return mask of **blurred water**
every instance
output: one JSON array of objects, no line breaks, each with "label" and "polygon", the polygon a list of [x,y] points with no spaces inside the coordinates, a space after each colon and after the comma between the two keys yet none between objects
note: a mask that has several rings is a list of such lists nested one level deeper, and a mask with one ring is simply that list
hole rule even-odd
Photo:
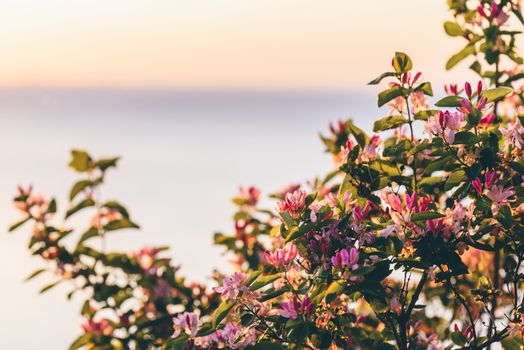
[{"label": "blurred water", "polygon": [[[98,89],[87,90],[43,89],[0,90],[0,159],[2,166],[0,181],[0,227],[5,228],[18,217],[10,202],[17,184],[34,184],[38,193],[57,196],[60,209],[65,210],[68,190],[77,176],[66,167],[71,147],[86,149],[96,156],[119,155],[123,157],[118,169],[110,173],[103,194],[104,198],[116,198],[126,205],[143,230],[113,233],[108,242],[109,249],[135,249],[144,244],[172,246],[171,254],[182,266],[181,272],[191,280],[205,280],[213,267],[224,268],[227,263],[221,255],[221,250],[212,246],[212,233],[219,230],[228,232],[231,228],[230,218],[234,209],[229,200],[239,185],[257,185],[266,193],[276,190],[290,182],[303,181],[326,172],[332,166],[317,135],[319,131],[326,131],[328,122],[352,116],[357,124],[369,131],[372,121],[383,113],[376,109],[373,89],[356,92],[348,91],[292,91],[278,92],[130,90]],[[63,350],[79,332],[78,301],[66,302],[63,288],[38,297],[37,291],[46,278],[22,285],[22,279],[40,264],[40,260],[30,258],[26,250],[28,230],[11,235],[0,234],[0,297],[2,308],[0,315],[0,333],[2,348],[25,350]],[[87,223],[81,223],[80,229],[87,227]]]}]

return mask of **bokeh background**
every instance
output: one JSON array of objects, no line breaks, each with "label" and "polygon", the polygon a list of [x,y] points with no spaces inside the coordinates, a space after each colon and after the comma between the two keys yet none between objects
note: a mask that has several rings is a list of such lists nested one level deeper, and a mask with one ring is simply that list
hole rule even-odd
[{"label": "bokeh background", "polygon": [[[407,52],[439,95],[445,82],[462,82],[470,76],[464,67],[445,73],[443,62],[463,44],[459,39],[447,39],[441,24],[448,16],[444,0],[313,1],[309,0],[195,0],[191,1],[161,0],[3,0],[0,4],[0,226],[4,231],[19,216],[10,203],[17,184],[34,184],[37,193],[57,196],[60,210],[67,207],[67,193],[76,176],[66,166],[71,148],[87,149],[95,156],[122,155],[121,166],[110,174],[102,196],[122,200],[143,230],[118,233],[109,236],[109,249],[135,249],[145,244],[173,246],[170,253],[182,267],[181,271],[190,280],[205,281],[214,266],[225,269],[228,262],[212,244],[212,233],[230,230],[233,207],[229,200],[240,185],[257,185],[267,194],[290,182],[305,181],[325,172],[331,165],[317,136],[331,121],[352,116],[358,125],[369,131],[373,120],[385,113],[375,107],[377,88],[365,84],[386,69],[395,50]],[[58,288],[40,297],[37,292],[45,277],[25,284],[22,279],[41,264],[26,252],[28,233],[0,234],[0,336],[2,349],[30,350],[64,350],[80,331],[77,300],[66,302],[64,289]]]}]

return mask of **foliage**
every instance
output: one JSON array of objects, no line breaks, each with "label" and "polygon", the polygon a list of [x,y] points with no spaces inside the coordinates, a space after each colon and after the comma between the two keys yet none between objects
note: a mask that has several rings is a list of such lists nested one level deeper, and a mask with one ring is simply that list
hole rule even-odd
[{"label": "foliage", "polygon": [[[83,290],[84,332],[70,349],[239,349],[486,349],[499,342],[505,349],[522,349],[524,300],[522,264],[524,260],[524,158],[524,122],[522,72],[518,65],[523,64],[515,45],[519,32],[510,28],[510,23],[524,24],[519,1],[500,0],[496,2],[448,0],[454,18],[443,25],[449,36],[464,38],[466,47],[449,59],[445,67],[451,68],[470,56],[474,59],[470,67],[481,79],[473,86],[467,82],[461,90],[454,84],[445,86],[446,95],[430,107],[428,96],[433,96],[433,87],[414,71],[414,63],[406,53],[396,52],[390,70],[369,83],[377,86],[387,79],[388,85],[378,95],[377,106],[388,106],[388,114],[375,122],[373,131],[383,133],[369,136],[349,119],[330,126],[330,134],[321,137],[336,166],[332,172],[305,185],[293,184],[270,196],[276,200],[276,211],[259,208],[260,191],[253,187],[243,188],[235,199],[234,233],[215,233],[214,241],[234,257],[236,272],[230,276],[216,275],[219,286],[211,289],[186,283],[170,260],[162,256],[163,248],[145,248],[133,253],[108,253],[103,247],[104,236],[120,229],[137,228],[126,209],[116,201],[100,201],[100,191],[106,172],[117,164],[118,158],[95,160],[85,152],[73,151],[70,167],[86,176],[74,185],[70,197],[72,204],[65,219],[91,209],[95,215],[73,249],[62,243],[74,230],[50,226],[51,216],[56,213],[56,202],[33,195],[31,189],[20,189],[14,203],[25,214],[12,230],[32,221],[31,251],[48,262],[48,269],[58,278],[42,292],[68,279],[74,287],[70,294]],[[103,245],[98,251],[92,244],[97,241]]]}]

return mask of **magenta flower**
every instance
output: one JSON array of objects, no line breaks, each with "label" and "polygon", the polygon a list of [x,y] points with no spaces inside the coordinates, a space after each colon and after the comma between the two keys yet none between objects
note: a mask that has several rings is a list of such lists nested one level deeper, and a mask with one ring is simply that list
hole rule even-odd
[{"label": "magenta flower", "polygon": [[176,338],[183,332],[188,335],[193,339],[195,338],[199,328],[202,324],[199,320],[199,318],[197,314],[193,312],[185,312],[173,318],[173,325],[174,333],[172,334],[172,338]]},{"label": "magenta flower", "polygon": [[444,111],[446,112],[440,112],[439,115],[434,115],[429,117],[424,129],[425,132],[431,135],[436,135],[443,138],[445,140],[451,145],[454,141],[456,132],[465,125],[464,114],[458,111],[454,112]]},{"label": "magenta flower", "polygon": [[344,248],[337,252],[335,254],[331,259],[333,265],[337,270],[342,270],[345,266],[352,269],[356,267],[358,263],[359,257],[359,253],[357,249],[352,247],[348,253],[348,250]]},{"label": "magenta flower", "polygon": [[241,349],[251,345],[254,345],[257,341],[256,331],[254,329],[241,326],[241,325],[233,323],[227,323],[225,327],[216,331],[216,332],[210,335],[210,339],[217,344],[220,349],[225,347],[233,349]]},{"label": "magenta flower", "polygon": [[295,259],[298,253],[297,248],[294,244],[290,243],[287,247],[275,250],[275,251],[270,253],[266,252],[264,253],[264,257],[267,262],[277,268],[279,268],[286,265]]},{"label": "magenta flower", "polygon": [[255,206],[258,202],[261,194],[260,190],[253,186],[250,186],[247,188],[240,187],[239,190],[239,197],[238,197],[241,201],[247,205],[251,206]]},{"label": "magenta flower", "polygon": [[512,123],[508,123],[506,127],[500,127],[500,131],[504,138],[504,148],[507,149],[513,144],[519,150],[523,148],[524,142],[524,128],[520,122],[519,118],[515,118],[515,119]]},{"label": "magenta flower", "polygon": [[302,190],[297,190],[292,193],[286,193],[285,200],[277,202],[278,210],[280,213],[284,212],[288,213],[291,217],[296,218],[300,217],[300,214],[304,211],[305,207],[306,192]]},{"label": "magenta flower", "polygon": [[290,319],[294,320],[297,319],[298,315],[298,311],[299,307],[298,302],[296,296],[294,296],[290,301],[286,302],[282,302],[280,306],[281,308],[278,312],[281,316]]},{"label": "magenta flower", "polygon": [[479,178],[478,177],[472,181],[472,185],[477,193],[480,194],[482,193],[482,188],[483,190],[482,184]]}]

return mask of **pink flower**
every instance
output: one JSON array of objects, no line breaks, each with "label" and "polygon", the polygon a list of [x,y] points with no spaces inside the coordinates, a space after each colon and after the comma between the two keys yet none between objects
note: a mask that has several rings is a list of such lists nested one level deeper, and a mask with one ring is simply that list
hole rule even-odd
[{"label": "pink flower", "polygon": [[277,268],[279,268],[287,264],[295,259],[297,255],[297,247],[291,243],[286,248],[278,249],[271,253],[265,252],[264,257],[267,262]]},{"label": "pink flower", "polygon": [[246,275],[239,272],[235,272],[232,276],[224,279],[222,287],[217,287],[213,288],[214,291],[221,294],[221,296],[227,299],[236,299],[240,293],[244,293],[250,290],[244,285],[247,279]]},{"label": "pink flower", "polygon": [[449,95],[455,96],[458,95],[458,89],[457,84],[447,84],[449,85],[445,85],[444,88],[446,94]]},{"label": "pink flower", "polygon": [[513,196],[515,192],[512,187],[503,188],[503,186],[494,185],[486,193],[487,197],[493,201],[492,208],[492,212],[496,215],[499,207],[504,205],[507,203],[509,198]]},{"label": "pink flower", "polygon": [[114,328],[110,321],[104,318],[99,321],[95,321],[91,319],[81,325],[81,326],[85,333],[89,333],[99,336],[105,335],[103,336],[108,336],[112,334],[114,330]]},{"label": "pink flower", "polygon": [[284,201],[277,202],[278,210],[280,212],[287,212],[291,217],[296,218],[300,217],[300,214],[304,211],[305,207],[306,192],[302,190],[298,190],[292,193],[287,193]]},{"label": "pink flower", "polygon": [[524,128],[520,122],[519,118],[515,118],[514,122],[508,124],[504,127],[500,127],[500,131],[504,138],[504,148],[507,149],[512,145],[513,145],[520,150],[524,144],[524,140],[523,138],[524,132]]},{"label": "pink flower", "polygon": [[367,216],[370,210],[370,206],[368,201],[363,209],[360,206],[356,205],[353,211],[353,217],[356,224],[358,224],[362,222]]},{"label": "pink flower", "polygon": [[225,347],[233,349],[240,349],[255,344],[257,340],[256,332],[254,329],[241,326],[241,325],[233,323],[227,323],[224,328],[218,330],[209,337],[221,348]]},{"label": "pink flower", "polygon": [[494,184],[497,182],[497,177],[498,175],[496,171],[494,172],[490,172],[488,169],[485,174],[485,185],[488,189],[489,188]]},{"label": "pink flower", "polygon": [[356,267],[358,263],[359,257],[359,251],[355,248],[351,248],[350,252],[346,249],[342,249],[334,254],[336,255],[331,258],[331,260],[333,265],[336,269],[341,270],[346,266],[352,269]]},{"label": "pink flower", "polygon": [[177,317],[173,318],[173,326],[174,332],[171,338],[176,338],[183,332],[188,335],[193,339],[195,338],[199,328],[202,324],[199,320],[198,314],[191,312],[184,312],[183,314],[179,314]]},{"label": "pink flower", "polygon": [[480,194],[482,193],[482,184],[479,178],[477,177],[476,179],[472,181],[472,185],[477,193]]},{"label": "pink flower", "polygon": [[446,112],[441,112],[437,115],[430,116],[425,126],[424,125],[424,130],[427,134],[440,136],[450,144],[454,142],[456,132],[465,125],[464,114],[460,112],[454,112],[444,111]]},{"label": "pink flower", "polygon": [[428,103],[429,99],[426,97],[422,91],[416,91],[414,92],[413,92],[410,98],[413,106],[412,108],[412,112],[414,113],[418,113],[419,111],[426,110],[430,108]]},{"label": "pink flower", "polygon": [[260,196],[260,190],[255,187],[251,186],[246,189],[242,187],[240,187],[239,192],[239,198],[241,202],[247,204],[245,205],[254,206],[258,203]]},{"label": "pink flower", "polygon": [[153,248],[148,246],[144,246],[137,251],[129,254],[129,257],[133,258],[137,258],[136,259],[140,267],[144,270],[150,270],[153,266],[155,262],[156,256],[158,252],[157,248]]},{"label": "pink flower", "polygon": [[398,212],[402,212],[403,210],[402,202],[401,201],[399,197],[395,194],[391,193],[392,194],[388,194],[386,198],[386,202],[391,208],[392,209]]},{"label": "pink flower", "polygon": [[282,309],[278,310],[279,314],[283,317],[294,320],[297,319],[298,315],[298,308],[299,308],[297,299],[298,298],[294,297],[288,302],[282,302],[280,306],[281,308]]},{"label": "pink flower", "polygon": [[373,135],[370,140],[369,144],[364,147],[362,154],[362,160],[367,161],[371,161],[375,159],[378,155],[378,148],[381,144],[381,140],[379,136],[377,135]]}]

